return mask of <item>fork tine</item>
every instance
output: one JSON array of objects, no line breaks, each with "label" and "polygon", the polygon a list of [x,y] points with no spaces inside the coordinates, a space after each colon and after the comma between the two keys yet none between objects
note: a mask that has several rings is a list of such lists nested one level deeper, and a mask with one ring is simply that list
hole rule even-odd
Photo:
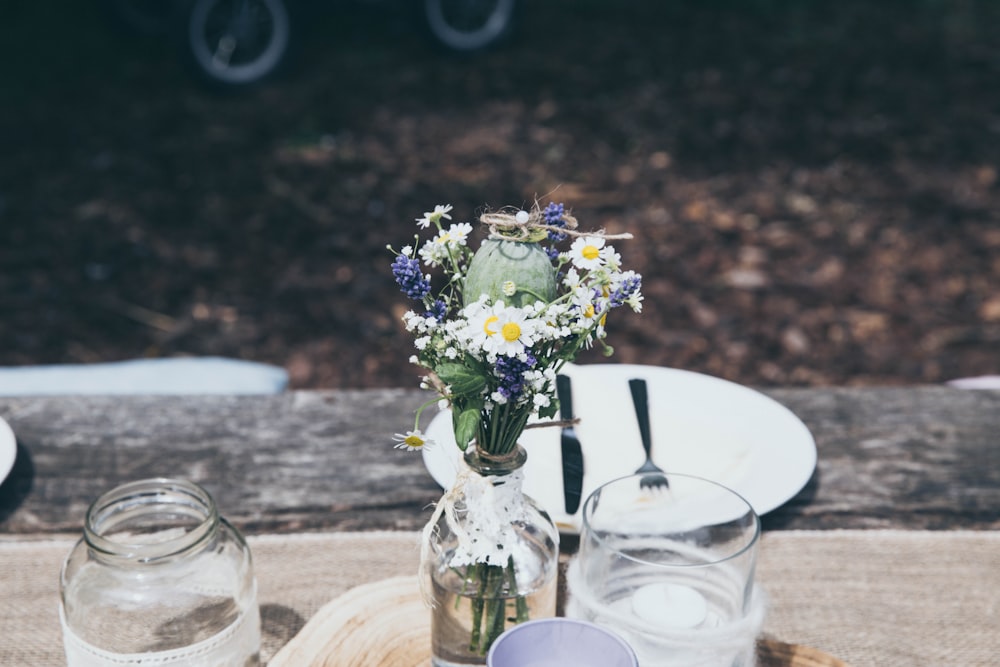
[{"label": "fork tine", "polygon": [[629,379],[629,385],[638,422],[641,440],[646,458],[643,464],[636,470],[636,474],[650,473],[640,478],[640,488],[653,488],[657,489],[669,487],[669,483],[663,470],[656,465],[652,458],[651,448],[652,446],[646,381],[641,378]]},{"label": "fork tine", "polygon": [[669,483],[665,474],[661,473],[655,473],[653,474],[647,474],[640,479],[640,488],[643,489],[658,491],[659,490],[669,490]]}]

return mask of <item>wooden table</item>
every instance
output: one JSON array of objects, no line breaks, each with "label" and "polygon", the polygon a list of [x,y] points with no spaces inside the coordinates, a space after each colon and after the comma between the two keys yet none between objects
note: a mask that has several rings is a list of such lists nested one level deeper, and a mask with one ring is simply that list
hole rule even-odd
[{"label": "wooden table", "polygon": [[[302,392],[256,397],[41,397],[0,399],[0,414],[18,434],[18,454],[13,472],[0,487],[0,536],[79,534],[88,503],[121,482],[155,476],[180,476],[201,483],[214,495],[222,513],[248,534],[310,531],[415,530],[422,526],[441,491],[424,469],[421,457],[393,451],[391,436],[411,424],[413,412],[429,395],[414,389]],[[764,391],[799,415],[817,439],[818,463],[814,477],[793,500],[764,517],[765,530],[870,528],[994,530],[1000,527],[1000,392],[931,387],[776,389]]]},{"label": "wooden table", "polygon": [[[119,483],[154,476],[181,476],[203,484],[215,497],[221,511],[251,539],[259,584],[264,633],[262,653],[268,660],[333,598],[364,583],[416,572],[416,536],[441,493],[418,456],[393,450],[391,436],[411,424],[414,410],[429,397],[416,389],[298,392],[266,397],[118,397],[0,398],[0,415],[10,423],[18,437],[17,461],[10,477],[0,487],[0,664],[64,665],[57,612],[59,564],[80,532],[88,504]],[[920,667],[964,667],[993,664],[1000,644],[995,638],[995,610],[1000,588],[1000,471],[1000,391],[969,391],[940,387],[776,389],[765,392],[803,418],[817,441],[818,463],[814,476],[794,499],[766,515],[757,578],[772,600],[763,636],[822,650],[854,666],[904,664]],[[574,540],[563,538],[563,566],[573,552]]]}]

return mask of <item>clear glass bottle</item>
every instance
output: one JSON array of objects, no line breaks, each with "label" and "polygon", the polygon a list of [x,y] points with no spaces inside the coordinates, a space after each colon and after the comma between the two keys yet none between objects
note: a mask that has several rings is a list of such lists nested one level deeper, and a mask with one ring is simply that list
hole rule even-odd
[{"label": "clear glass bottle", "polygon": [[260,620],[255,579],[248,546],[237,530],[219,515],[212,497],[201,487],[189,481],[173,479],[151,479],[129,483],[113,489],[96,500],[87,511],[83,535],[66,558],[62,568],[60,612],[68,667],[93,667],[143,665],[202,667],[251,667],[259,664],[260,642]]},{"label": "clear glass bottle", "polygon": [[[465,455],[466,476],[477,478],[468,483],[458,483],[442,502],[450,506],[441,515],[430,535],[431,545],[430,580],[434,604],[432,616],[432,664],[436,667],[454,667],[485,664],[488,651],[494,640],[509,626],[529,620],[554,616],[556,612],[558,561],[558,530],[547,514],[529,497],[521,493],[522,467],[526,459],[526,452],[520,446],[508,457],[492,458],[470,446]],[[471,541],[497,546],[500,560],[493,563],[471,562],[467,547]],[[483,482],[493,487],[484,489]]]}]

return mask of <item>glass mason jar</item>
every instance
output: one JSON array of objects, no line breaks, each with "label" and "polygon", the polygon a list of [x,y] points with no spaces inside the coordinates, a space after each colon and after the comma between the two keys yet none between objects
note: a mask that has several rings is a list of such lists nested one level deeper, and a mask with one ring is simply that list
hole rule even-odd
[{"label": "glass mason jar", "polygon": [[249,548],[239,532],[219,515],[214,501],[202,487],[188,481],[172,479],[149,479],[121,485],[98,498],[87,511],[83,535],[68,555],[62,567],[60,612],[68,667],[93,667],[141,665],[204,667],[247,667],[259,665],[260,641],[260,618]]},{"label": "glass mason jar", "polygon": [[[443,510],[430,534],[430,577],[434,606],[432,617],[432,664],[436,667],[451,667],[486,664],[486,656],[493,641],[511,625],[534,619],[554,616],[556,612],[559,532],[547,514],[521,490],[526,452],[519,446],[506,457],[491,457],[471,446],[464,455],[467,466],[452,489],[442,500]],[[492,552],[489,560],[483,563],[482,554]]]}]

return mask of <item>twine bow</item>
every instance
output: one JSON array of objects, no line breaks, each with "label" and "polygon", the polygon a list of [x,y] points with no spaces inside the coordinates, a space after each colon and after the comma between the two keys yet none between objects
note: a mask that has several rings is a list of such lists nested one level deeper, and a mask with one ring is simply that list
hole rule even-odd
[{"label": "twine bow", "polygon": [[479,222],[489,227],[490,237],[515,241],[536,241],[550,232],[576,237],[595,236],[607,239],[633,239],[632,233],[608,234],[603,230],[587,232],[577,231],[578,223],[577,219],[569,213],[563,213],[561,219],[566,226],[550,224],[536,202],[530,211],[509,209],[485,213],[480,216]]}]

